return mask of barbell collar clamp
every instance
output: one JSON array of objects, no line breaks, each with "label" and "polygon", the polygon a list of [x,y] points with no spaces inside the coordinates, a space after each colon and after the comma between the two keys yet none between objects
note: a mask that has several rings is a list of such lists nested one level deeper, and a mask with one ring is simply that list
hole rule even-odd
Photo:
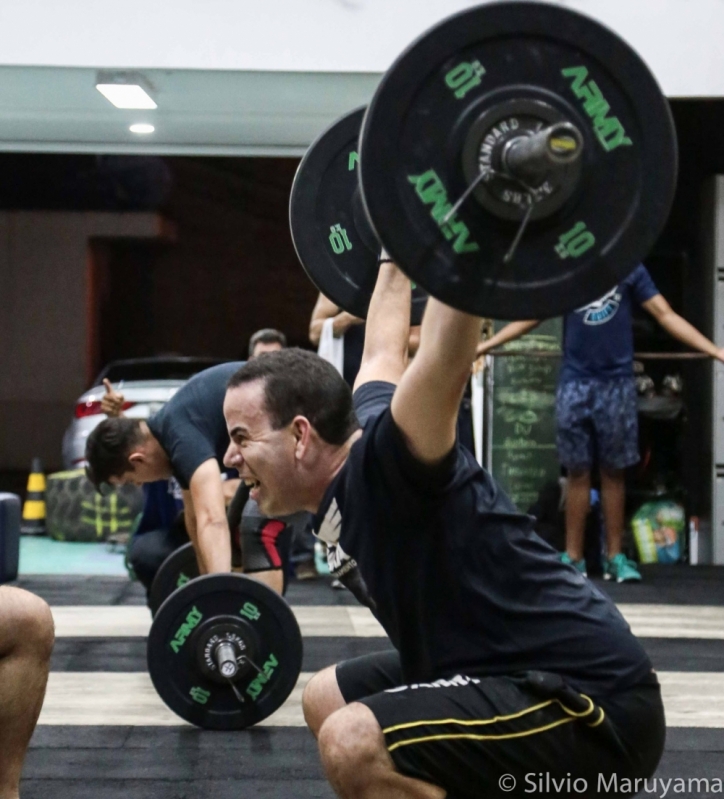
[{"label": "barbell collar clamp", "polygon": [[552,174],[559,170],[570,166],[580,159],[583,151],[583,138],[578,128],[569,122],[557,122],[534,134],[515,137],[505,144],[501,159],[504,170],[512,177],[531,187],[537,188]]},{"label": "barbell collar clamp", "polygon": [[224,641],[217,646],[214,653],[214,658],[220,674],[227,679],[232,679],[238,674],[239,668],[235,647],[229,642]]}]

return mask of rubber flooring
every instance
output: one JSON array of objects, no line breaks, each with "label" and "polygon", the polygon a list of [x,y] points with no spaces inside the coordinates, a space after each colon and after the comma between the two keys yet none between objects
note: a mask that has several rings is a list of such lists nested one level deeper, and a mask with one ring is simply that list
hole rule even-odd
[{"label": "rubber flooring", "polygon": [[[390,643],[349,594],[331,589],[326,581],[291,584],[287,597],[301,623],[305,639],[303,670],[298,688],[282,709],[262,725],[239,733],[204,732],[184,724],[166,709],[155,694],[146,675],[144,630],[147,625],[142,590],[122,577],[41,575],[24,577],[17,583],[43,596],[55,610],[59,635],[55,648],[47,700],[29,752],[21,792],[23,799],[188,799],[211,796],[217,799],[302,799],[334,796],[322,776],[314,741],[302,723],[299,702],[300,687],[313,672],[340,659],[386,648]],[[635,630],[647,632],[642,641],[662,679],[669,723],[666,748],[652,796],[715,797],[723,793],[716,780],[724,780],[724,568],[662,567],[647,569],[641,585],[597,584],[614,598]],[[105,635],[96,634],[106,624]]]},{"label": "rubber flooring", "polygon": [[35,537],[23,535],[20,539],[19,568],[20,574],[77,575],[105,575],[121,577],[128,576],[124,562],[124,547],[107,543],[57,541],[44,536]]}]

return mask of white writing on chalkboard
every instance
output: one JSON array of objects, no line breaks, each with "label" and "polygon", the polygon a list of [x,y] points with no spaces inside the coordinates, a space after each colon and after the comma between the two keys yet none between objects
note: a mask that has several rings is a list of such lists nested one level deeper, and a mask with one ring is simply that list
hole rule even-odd
[{"label": "white writing on chalkboard", "polygon": [[[535,501],[542,486],[547,482],[557,479],[559,472],[555,443],[555,398],[559,366],[559,358],[520,357],[496,358],[493,367],[492,473],[518,507],[525,510]],[[560,352],[562,325],[561,320],[549,320],[530,334],[508,345],[507,349],[534,349]]]}]

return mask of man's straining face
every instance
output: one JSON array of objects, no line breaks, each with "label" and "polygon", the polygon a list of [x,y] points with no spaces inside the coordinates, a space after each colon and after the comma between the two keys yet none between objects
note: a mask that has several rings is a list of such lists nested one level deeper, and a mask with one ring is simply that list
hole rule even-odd
[{"label": "man's straining face", "polygon": [[228,390],[224,402],[224,414],[230,437],[230,443],[223,462],[228,467],[237,469],[241,478],[252,487],[250,498],[256,501],[262,513],[267,516],[286,515],[303,509],[295,497],[298,492],[299,475],[296,454],[298,440],[293,423],[275,431],[265,403],[263,380],[257,380]]}]

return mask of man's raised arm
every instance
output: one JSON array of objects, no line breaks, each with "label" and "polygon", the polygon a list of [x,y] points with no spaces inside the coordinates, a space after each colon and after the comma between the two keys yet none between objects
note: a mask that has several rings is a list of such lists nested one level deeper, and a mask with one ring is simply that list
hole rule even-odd
[{"label": "man's raised arm", "polygon": [[364,349],[360,368],[354,386],[355,390],[365,383],[378,380],[397,384],[405,371],[408,359],[408,345],[410,333],[411,293],[410,280],[391,262],[387,260],[380,264],[376,285],[370,303],[366,323]]},{"label": "man's raised arm", "polygon": [[433,298],[429,299],[423,319],[419,349],[412,363],[402,378],[393,398],[391,407],[393,418],[405,437],[410,451],[422,462],[433,464],[443,459],[454,446],[459,406],[479,341],[483,320],[454,309]]}]

